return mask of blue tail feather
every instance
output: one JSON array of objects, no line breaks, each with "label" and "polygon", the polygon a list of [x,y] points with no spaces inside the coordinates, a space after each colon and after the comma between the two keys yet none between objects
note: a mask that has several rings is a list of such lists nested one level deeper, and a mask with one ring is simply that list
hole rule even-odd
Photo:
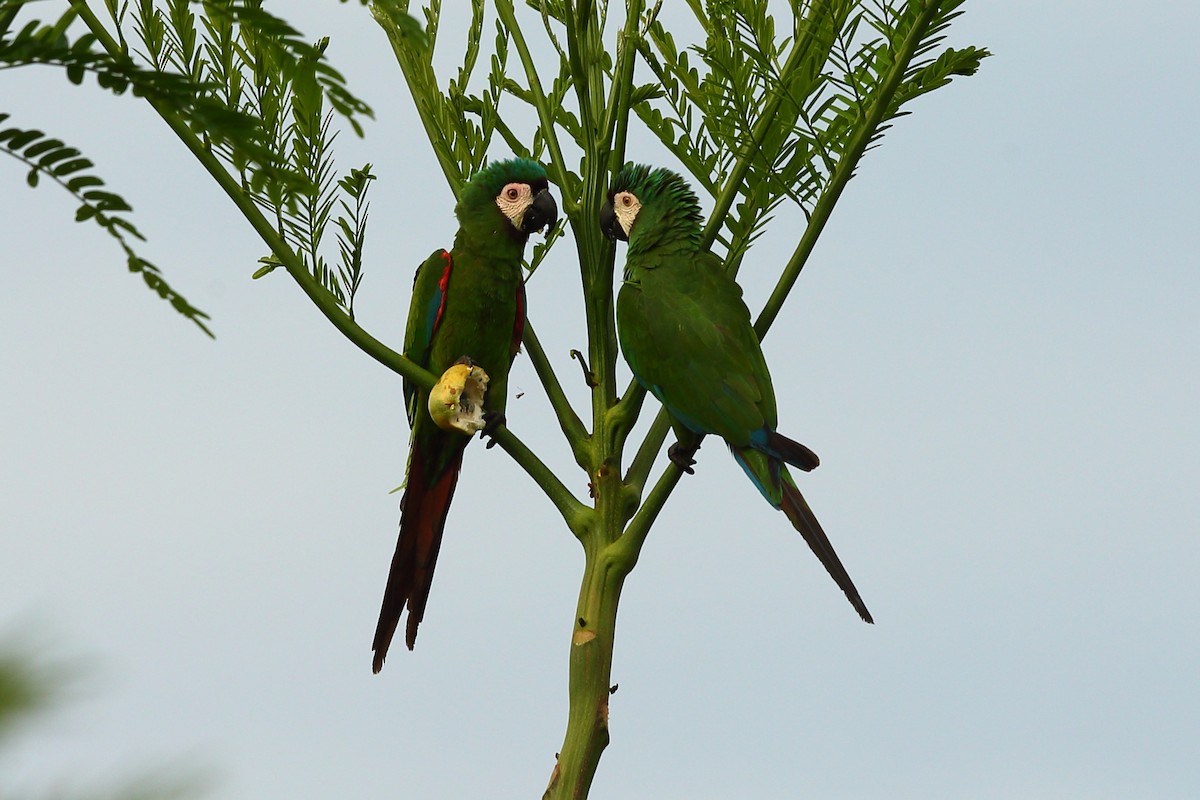
[{"label": "blue tail feather", "polygon": [[[767,467],[766,476],[760,476],[747,459],[747,452],[753,452],[752,448],[738,448],[730,446],[730,450],[734,458],[762,495],[775,508],[780,508],[782,496],[781,475],[781,464],[778,459],[770,458],[764,459]],[[769,479],[770,485],[764,483],[764,478]]]}]

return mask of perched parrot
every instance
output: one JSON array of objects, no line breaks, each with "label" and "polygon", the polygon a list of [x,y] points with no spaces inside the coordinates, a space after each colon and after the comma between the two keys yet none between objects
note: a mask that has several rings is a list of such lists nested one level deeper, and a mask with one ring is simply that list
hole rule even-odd
[{"label": "perched parrot", "polygon": [[715,254],[700,248],[702,218],[696,196],[680,176],[668,170],[630,164],[615,175],[599,220],[605,235],[628,242],[623,283],[618,294],[616,313],[619,345],[635,377],[669,412],[679,441],[670,448],[671,460],[690,474],[699,435],[714,434],[723,438],[741,467],[772,506],[783,510],[865,622],[874,621],[824,532],[784,464],[809,472],[820,463],[810,449],[778,433],[776,403],[769,371],[740,288]]},{"label": "perched parrot", "polygon": [[[460,387],[469,373],[485,372],[484,434],[503,422],[508,372],[521,340],[525,319],[525,296],[521,260],[528,235],[545,227],[548,233],[557,222],[557,210],[544,169],[533,161],[516,159],[492,163],[473,176],[463,187],[455,212],[459,225],[451,251],[437,250],[417,269],[404,342],[404,355],[450,383],[457,372]],[[404,608],[407,604],[406,644],[411,650],[426,606],[443,530],[470,433],[445,427],[445,413],[431,418],[429,391],[405,380],[404,389],[411,434],[406,486],[401,502],[400,531],[387,582],[373,644],[373,672],[380,672]],[[446,372],[457,364],[463,364],[455,372]]]}]

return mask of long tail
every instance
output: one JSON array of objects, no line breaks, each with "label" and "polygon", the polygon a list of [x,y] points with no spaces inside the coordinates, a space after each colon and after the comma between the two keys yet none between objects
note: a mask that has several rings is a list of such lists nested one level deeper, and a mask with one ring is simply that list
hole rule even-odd
[{"label": "long tail", "polygon": [[800,533],[863,620],[868,623],[873,623],[873,619],[860,596],[850,577],[833,548],[827,536],[799,490],[787,472],[782,470],[782,488],[783,494],[781,508],[795,529]]},{"label": "long tail", "polygon": [[818,521],[791,477],[779,454],[782,449],[790,463],[794,460],[810,465],[801,469],[813,469],[819,462],[811,450],[781,435],[770,432],[773,438],[761,445],[754,441],[750,447],[730,447],[732,454],[759,491],[773,506],[782,510],[796,530],[800,533],[863,620],[873,624],[873,619]]},{"label": "long tail", "polygon": [[374,652],[373,673],[381,670],[404,608],[407,603],[406,642],[408,649],[413,649],[418,627],[422,619],[430,589],[446,518],[460,472],[463,449],[459,447],[441,474],[430,483],[429,465],[414,447],[410,460],[407,484],[401,503],[400,531],[388,578],[372,648]]}]

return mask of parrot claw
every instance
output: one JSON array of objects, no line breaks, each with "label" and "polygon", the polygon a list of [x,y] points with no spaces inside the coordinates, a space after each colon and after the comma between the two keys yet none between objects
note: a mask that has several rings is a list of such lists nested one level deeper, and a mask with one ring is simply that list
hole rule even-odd
[{"label": "parrot claw", "polygon": [[480,432],[480,438],[488,438],[488,442],[485,449],[490,449],[496,445],[494,434],[497,428],[506,425],[506,417],[503,411],[485,411],[483,414],[484,425]]},{"label": "parrot claw", "polygon": [[693,467],[696,462],[694,455],[699,446],[684,446],[680,442],[676,442],[668,448],[668,456],[671,461],[684,472],[688,474],[695,474]]}]

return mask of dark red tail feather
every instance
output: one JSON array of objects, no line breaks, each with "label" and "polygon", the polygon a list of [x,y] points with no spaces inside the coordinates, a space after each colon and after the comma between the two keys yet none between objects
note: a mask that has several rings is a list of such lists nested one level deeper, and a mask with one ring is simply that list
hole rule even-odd
[{"label": "dark red tail feather", "polygon": [[409,650],[413,648],[430,590],[445,522],[461,468],[462,448],[458,448],[442,475],[430,485],[424,460],[415,448],[410,459],[407,484],[401,503],[400,531],[388,578],[372,648],[374,652],[373,673],[381,670],[404,608],[407,603],[406,643]]},{"label": "dark red tail feather", "polygon": [[824,531],[799,490],[789,478],[781,481],[783,493],[781,507],[785,514],[796,530],[800,533],[863,620],[873,624],[873,619]]}]

